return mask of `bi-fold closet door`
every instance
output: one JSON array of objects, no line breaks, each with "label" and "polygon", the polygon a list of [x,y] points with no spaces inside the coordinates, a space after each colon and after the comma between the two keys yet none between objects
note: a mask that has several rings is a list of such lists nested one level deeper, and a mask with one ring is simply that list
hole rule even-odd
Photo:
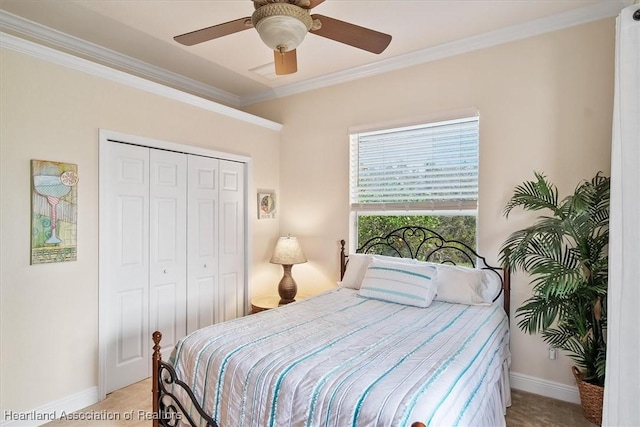
[{"label": "bi-fold closet door", "polygon": [[190,155],[188,159],[188,241],[187,322],[187,333],[206,326],[243,316],[246,304],[245,289],[245,256],[244,252],[245,228],[244,164],[237,162]]},{"label": "bi-fold closet door", "polygon": [[105,209],[106,230],[101,230],[101,238],[106,240],[108,262],[100,267],[105,269],[107,306],[106,387],[107,393],[146,378],[150,375],[150,332],[160,330],[163,334],[163,348],[166,358],[177,341],[187,333],[199,328],[243,315],[245,306],[244,283],[244,167],[242,163],[113,142],[109,142],[105,150],[106,180]]}]

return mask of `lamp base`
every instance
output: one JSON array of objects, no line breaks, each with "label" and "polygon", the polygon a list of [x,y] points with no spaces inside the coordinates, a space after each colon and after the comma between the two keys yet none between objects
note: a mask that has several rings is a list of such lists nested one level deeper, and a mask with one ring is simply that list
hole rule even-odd
[{"label": "lamp base", "polygon": [[297,285],[291,274],[292,265],[283,265],[283,269],[284,271],[283,276],[278,285],[278,293],[280,297],[279,305],[284,305],[295,301],[295,297],[297,293]]}]

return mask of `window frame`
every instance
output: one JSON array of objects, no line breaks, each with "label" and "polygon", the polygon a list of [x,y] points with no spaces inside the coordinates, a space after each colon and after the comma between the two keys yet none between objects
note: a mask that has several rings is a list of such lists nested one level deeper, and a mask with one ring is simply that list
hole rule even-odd
[{"label": "window frame", "polygon": [[[451,116],[440,117],[416,121],[410,123],[389,125],[370,129],[350,129],[348,134],[349,146],[349,248],[350,252],[356,251],[358,244],[358,221],[361,216],[476,216],[475,245],[478,243],[478,220],[480,165],[480,118],[478,112],[474,110]],[[396,205],[390,204],[389,208],[373,209],[369,208],[363,209],[354,208],[353,197],[353,165],[359,163],[352,158],[353,150],[353,137],[360,134],[385,133],[390,133],[399,129],[415,127],[435,127],[441,124],[460,120],[460,121],[476,121],[477,131],[476,146],[477,150],[476,161],[476,178],[477,182],[475,202],[475,207],[466,207],[461,205],[457,207],[450,205],[442,209],[424,209],[425,204],[430,202],[418,202],[419,207],[411,209],[411,203],[406,203],[401,209]]]}]

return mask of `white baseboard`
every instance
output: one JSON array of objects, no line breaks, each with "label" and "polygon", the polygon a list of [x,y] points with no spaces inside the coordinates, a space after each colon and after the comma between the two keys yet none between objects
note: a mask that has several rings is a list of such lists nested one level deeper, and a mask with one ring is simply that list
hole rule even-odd
[{"label": "white baseboard", "polygon": [[511,388],[544,396],[572,403],[580,404],[580,399],[579,392],[576,386],[573,386],[542,379],[514,372],[510,372],[510,382]]},{"label": "white baseboard", "polygon": [[98,387],[93,387],[88,389],[28,411],[18,412],[16,411],[4,410],[2,416],[2,422],[0,422],[0,426],[5,427],[9,427],[26,426],[30,427],[39,426],[61,417],[84,408],[98,402]]}]

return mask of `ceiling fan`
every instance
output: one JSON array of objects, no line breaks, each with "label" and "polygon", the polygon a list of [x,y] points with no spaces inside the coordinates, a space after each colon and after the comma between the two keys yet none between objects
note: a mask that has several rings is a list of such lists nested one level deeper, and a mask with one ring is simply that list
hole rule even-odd
[{"label": "ceiling fan", "polygon": [[274,50],[274,61],[277,75],[291,74],[297,72],[297,61],[296,50],[308,32],[361,49],[378,54],[384,51],[391,41],[390,35],[318,14],[310,15],[309,10],[324,2],[324,0],[253,0],[255,10],[252,16],[238,19],[176,36],[174,40],[184,45],[190,46],[245,30],[254,26],[265,44]]}]

